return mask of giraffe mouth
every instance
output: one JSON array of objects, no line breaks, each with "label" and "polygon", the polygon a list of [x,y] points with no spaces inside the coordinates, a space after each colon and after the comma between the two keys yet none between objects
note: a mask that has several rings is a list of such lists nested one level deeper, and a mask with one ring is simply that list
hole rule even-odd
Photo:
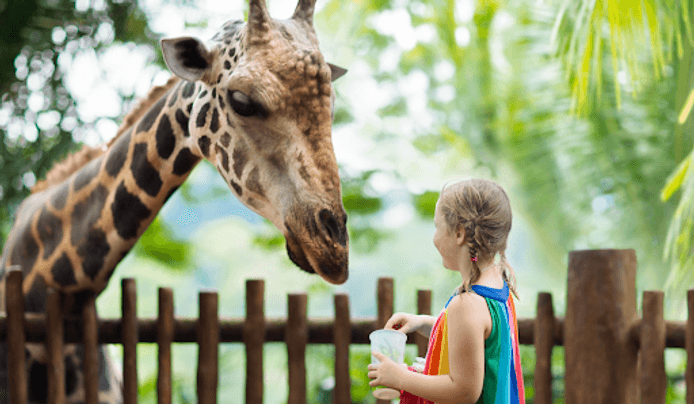
[{"label": "giraffe mouth", "polygon": [[343,284],[348,278],[348,247],[339,243],[318,243],[314,240],[305,241],[303,244],[301,238],[296,236],[289,225],[285,225],[287,233],[285,235],[287,252],[290,260],[302,270],[311,274],[317,274],[326,281],[332,284]]}]

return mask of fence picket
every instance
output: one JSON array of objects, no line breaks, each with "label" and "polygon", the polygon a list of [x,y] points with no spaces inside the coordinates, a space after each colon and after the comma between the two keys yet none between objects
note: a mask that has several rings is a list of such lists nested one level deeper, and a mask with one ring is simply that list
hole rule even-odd
[{"label": "fence picket", "polygon": [[60,297],[60,293],[53,288],[47,290],[46,314],[47,320],[47,337],[45,342],[47,353],[47,367],[48,391],[47,402],[50,404],[63,404],[65,401],[65,369],[63,355],[63,316],[61,310]]},{"label": "fence picket", "polygon": [[[388,319],[393,315],[394,309],[393,277],[382,277],[378,279],[377,288],[377,311],[378,315],[375,329],[383,329]],[[383,400],[377,399],[376,404],[383,404],[390,403],[390,400]]]},{"label": "fence picket", "polygon": [[158,369],[157,388],[158,404],[171,404],[172,400],[172,390],[171,385],[172,381],[171,362],[171,344],[173,340],[174,328],[174,309],[173,292],[171,288],[166,288],[160,287],[158,298],[159,302],[158,312],[157,333],[158,355]]},{"label": "fence picket", "polygon": [[[417,313],[422,314],[431,315],[431,296],[432,298],[431,290],[417,290]],[[423,336],[416,332],[414,338],[415,342],[418,347],[418,357],[425,357],[427,349],[428,343],[428,338]]]},{"label": "fence picket", "polygon": [[543,292],[538,295],[534,334],[534,342],[536,357],[534,386],[535,390],[534,402],[537,404],[552,404],[552,390],[551,359],[554,342],[554,335],[555,321],[552,297],[550,293]]},{"label": "fence picket", "polygon": [[133,278],[122,279],[121,285],[122,291],[122,318],[121,339],[123,347],[123,379],[124,389],[123,394],[124,404],[137,404],[138,398],[137,373],[137,354],[138,332],[136,283]]},{"label": "fence picket", "polygon": [[666,332],[663,311],[664,293],[660,291],[645,291],[643,295],[642,310],[642,317],[640,329],[640,346],[641,352],[639,356],[641,361],[640,368],[641,400],[645,403],[665,403],[667,382],[664,363],[665,337]]},{"label": "fence picket", "polygon": [[216,404],[217,400],[218,376],[218,361],[219,329],[218,306],[218,297],[217,293],[211,292],[201,292],[199,295],[199,308],[198,339],[198,353],[197,392],[198,404]]},{"label": "fence picket", "polygon": [[99,404],[98,395],[99,369],[98,360],[98,332],[97,315],[95,301],[95,297],[92,296],[87,299],[82,309],[83,334],[84,352],[83,368],[84,376],[85,400],[86,404]]},{"label": "fence picket", "polygon": [[333,404],[351,404],[351,398],[350,394],[351,384],[349,370],[349,347],[352,337],[352,327],[350,319],[349,304],[349,296],[346,294],[334,294],[335,317],[333,325],[333,341],[335,348],[335,386],[333,392]]},{"label": "fence picket", "polygon": [[263,403],[263,344],[266,338],[265,331],[264,302],[264,280],[246,280],[246,317],[243,332],[243,339],[245,344],[246,354],[246,403],[250,404]]},{"label": "fence picket", "polygon": [[308,337],[307,320],[307,294],[288,294],[288,313],[286,335],[286,340],[288,364],[288,381],[289,385],[288,404],[306,404],[306,367],[305,360],[306,346]]},{"label": "fence picket", "polygon": [[6,291],[7,331],[7,340],[8,370],[9,374],[8,381],[9,394],[12,404],[26,404],[28,399],[27,394],[27,382],[25,370],[25,352],[24,313],[25,307],[22,289],[23,275],[18,266],[9,267],[5,285]]}]

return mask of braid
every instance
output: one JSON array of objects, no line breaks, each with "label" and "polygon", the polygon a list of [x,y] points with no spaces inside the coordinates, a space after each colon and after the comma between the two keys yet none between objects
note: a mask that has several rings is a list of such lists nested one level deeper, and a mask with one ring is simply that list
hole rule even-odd
[{"label": "braid", "polygon": [[477,280],[481,274],[478,261],[480,254],[480,246],[477,233],[478,227],[474,220],[466,220],[468,221],[463,221],[466,238],[473,271],[472,277],[465,282],[461,287],[461,291],[471,291],[471,284]]},{"label": "braid", "polygon": [[475,221],[469,220],[465,225],[465,231],[467,238],[467,242],[471,259],[473,260],[473,265],[477,266],[477,262],[474,259],[479,257],[479,244],[477,240],[477,236],[476,231],[477,231],[477,227],[474,222]]}]

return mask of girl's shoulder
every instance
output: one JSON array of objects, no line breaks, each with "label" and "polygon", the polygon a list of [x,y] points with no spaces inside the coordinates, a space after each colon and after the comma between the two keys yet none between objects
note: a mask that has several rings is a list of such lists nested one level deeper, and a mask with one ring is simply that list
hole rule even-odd
[{"label": "girl's shoulder", "polygon": [[452,299],[448,306],[449,314],[458,317],[467,317],[478,318],[485,313],[489,314],[485,298],[473,292],[465,292],[457,295]]},{"label": "girl's shoulder", "polygon": [[483,332],[485,338],[487,338],[491,330],[492,324],[491,316],[485,298],[475,293],[465,292],[454,297],[448,306],[448,310],[447,317],[449,322],[454,328],[461,327],[472,329],[477,329]]}]

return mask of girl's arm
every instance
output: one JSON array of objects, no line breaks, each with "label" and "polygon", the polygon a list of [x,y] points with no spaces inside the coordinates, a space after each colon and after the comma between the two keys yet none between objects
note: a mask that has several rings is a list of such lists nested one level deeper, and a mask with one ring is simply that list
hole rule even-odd
[{"label": "girl's arm", "polygon": [[417,331],[419,334],[427,338],[429,338],[431,333],[431,330],[437,318],[429,315],[421,314],[423,315],[417,315],[423,320],[423,324]]},{"label": "girl's arm", "polygon": [[484,339],[486,326],[492,324],[485,300],[471,293],[464,293],[450,303],[448,307],[448,338],[449,374],[445,375],[431,376],[411,372],[401,373],[398,388],[403,389],[413,394],[438,403],[474,403],[481,395],[484,373]]}]

